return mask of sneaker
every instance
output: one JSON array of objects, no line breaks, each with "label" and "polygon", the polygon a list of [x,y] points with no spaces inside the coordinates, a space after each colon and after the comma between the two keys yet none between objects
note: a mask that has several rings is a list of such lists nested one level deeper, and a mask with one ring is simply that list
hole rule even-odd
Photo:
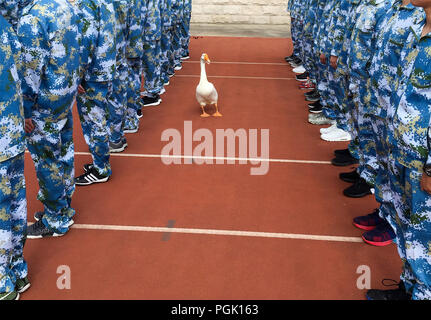
[{"label": "sneaker", "polygon": [[142,111],[143,110],[139,109],[137,111],[137,118],[140,119],[143,117]]},{"label": "sneaker", "polygon": [[291,56],[287,56],[285,57],[285,61],[288,62],[293,61],[295,57],[293,53],[292,54]]},{"label": "sneaker", "polygon": [[347,166],[360,163],[359,162],[359,160],[351,156],[349,152],[349,154],[348,156],[344,156],[338,155],[331,161],[334,166]]},{"label": "sneaker", "polygon": [[362,178],[361,178],[357,181],[351,186],[347,188],[343,191],[343,193],[346,197],[355,198],[361,198],[365,196],[373,194],[372,193],[371,189],[373,188]]},{"label": "sneaker", "polygon": [[171,78],[176,74],[168,74],[168,77]]},{"label": "sneaker", "polygon": [[351,156],[351,154],[348,148],[346,149],[339,149],[334,151],[334,155],[347,156]]},{"label": "sneaker", "polygon": [[38,239],[48,237],[59,237],[65,235],[62,233],[58,233],[52,229],[47,227],[43,224],[42,220],[40,220],[35,223],[31,225],[27,228],[27,238],[30,239]]},{"label": "sneaker", "polygon": [[167,86],[171,83],[168,81],[162,85]]},{"label": "sneaker", "polygon": [[296,57],[291,61],[289,63],[293,68],[298,67],[302,65],[302,60],[299,58]]},{"label": "sneaker", "polygon": [[107,176],[100,175],[94,166],[87,171],[82,175],[76,178],[75,179],[75,184],[79,186],[92,185],[90,184],[107,182],[109,180],[109,176],[105,175]]},{"label": "sneaker", "polygon": [[292,70],[293,72],[298,74],[302,74],[306,72],[306,69],[301,65],[297,67],[296,67]]},{"label": "sneaker", "polygon": [[125,133],[130,133],[128,134],[133,133],[137,133],[139,129],[138,127],[134,128],[124,128],[123,131]]},{"label": "sneaker", "polygon": [[318,113],[322,113],[323,112],[323,108],[320,104],[320,106],[317,106],[309,109],[309,112],[316,114]]},{"label": "sneaker", "polygon": [[321,128],[320,131],[321,134],[325,134],[331,132],[331,131],[336,129],[337,127],[336,123],[335,123],[329,127],[325,128]]},{"label": "sneaker", "polygon": [[341,173],[339,174],[339,178],[343,181],[350,183],[355,183],[360,179],[360,175],[358,173],[356,169],[350,172],[345,173]]},{"label": "sneaker", "polygon": [[180,60],[186,60],[190,59],[190,56],[188,55],[180,58],[182,59]]},{"label": "sneaker", "polygon": [[365,216],[360,216],[353,219],[353,225],[360,229],[368,231],[374,230],[377,226],[381,224],[386,222],[384,219],[380,218],[379,213],[379,209],[375,209],[373,212]]},{"label": "sneaker", "polygon": [[321,139],[327,141],[333,142],[342,141],[349,141],[351,140],[351,136],[350,133],[338,128],[335,128],[328,133],[324,134],[321,135]]},{"label": "sneaker", "polygon": [[17,291],[11,291],[13,292],[0,293],[0,300],[5,300],[5,301],[9,300],[10,301],[15,300],[19,300],[20,295],[19,294]]},{"label": "sneaker", "polygon": [[305,99],[308,101],[313,102],[319,101],[320,100],[320,96],[318,92],[315,92],[315,93],[307,95],[306,95]]},{"label": "sneaker", "polygon": [[144,104],[145,107],[152,106],[156,106],[161,104],[162,100],[159,95],[154,96],[156,97],[148,97],[146,96],[142,97]]},{"label": "sneaker", "polygon": [[174,67],[174,71],[175,69],[177,71],[182,69],[183,68],[182,65],[176,65],[178,66]]},{"label": "sneaker", "polygon": [[382,219],[384,221],[378,225],[373,229],[369,231],[368,231],[362,235],[362,239],[368,244],[381,247],[382,246],[386,246],[391,244],[395,238],[396,236],[392,228],[389,223]]},{"label": "sneaker", "polygon": [[307,82],[309,79],[309,73],[307,72],[302,73],[304,74],[300,74],[296,76],[296,80],[300,82]]},{"label": "sneaker", "polygon": [[[43,211],[39,211],[35,213],[34,216],[35,221],[40,221],[43,217],[44,213]],[[74,220],[72,218],[69,222],[68,227],[72,226],[74,224]],[[85,166],[92,166],[92,164],[90,165],[86,165],[85,164],[84,169],[85,171]]]},{"label": "sneaker", "polygon": [[320,105],[320,101],[315,101],[317,102],[313,102],[307,105],[309,106],[307,107],[311,108],[315,106]]},{"label": "sneaker", "polygon": [[316,87],[316,86],[313,82],[308,79],[309,80],[300,83],[299,86],[300,89],[303,90],[315,89]]},{"label": "sneaker", "polygon": [[318,93],[318,91],[315,87],[313,90],[306,92],[304,94],[305,97],[314,95]]},{"label": "sneaker", "polygon": [[31,285],[28,279],[28,277],[24,277],[26,278],[18,279],[15,284],[15,289],[18,293],[22,293],[29,289]]},{"label": "sneaker", "polygon": [[[367,300],[395,300],[393,301],[400,300],[398,301],[405,300],[410,300],[412,299],[411,295],[407,292],[403,282],[399,282],[398,284],[397,282],[398,287],[397,289],[385,290],[372,289],[367,291],[366,296]],[[384,284],[383,280],[382,283]]]},{"label": "sneaker", "polygon": [[166,91],[164,87],[163,87],[159,93],[159,95],[163,95]]},{"label": "sneaker", "polygon": [[126,140],[124,137],[120,142],[116,143],[112,142],[109,142],[109,146],[111,154],[112,153],[116,153],[123,152],[128,145]]},{"label": "sneaker", "polygon": [[325,117],[322,112],[318,114],[309,114],[308,122],[315,125],[320,125],[331,124],[331,125],[335,123],[335,121]]}]

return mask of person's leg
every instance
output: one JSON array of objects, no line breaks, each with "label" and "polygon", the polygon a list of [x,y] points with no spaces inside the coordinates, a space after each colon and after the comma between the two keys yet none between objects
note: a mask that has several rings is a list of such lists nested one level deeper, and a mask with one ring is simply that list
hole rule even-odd
[{"label": "person's leg", "polygon": [[83,94],[79,94],[77,98],[77,106],[84,137],[93,159],[93,164],[99,175],[104,176],[110,176],[112,173],[110,163],[109,141],[108,112],[108,104],[107,99],[112,89],[112,84],[109,82],[84,82],[82,85],[86,92]]},{"label": "person's leg", "polygon": [[16,290],[15,284],[18,279],[27,277],[27,264],[24,259],[23,254],[23,248],[25,241],[25,235],[27,223],[27,210],[24,171],[24,153],[13,158],[0,163],[0,200],[0,294],[13,292]]},{"label": "person's leg", "polygon": [[162,90],[163,86],[161,79],[161,66],[160,62],[161,58],[161,49],[159,41],[154,41],[150,42],[145,42],[145,52],[143,62],[143,66],[145,81],[144,88],[145,86],[144,96],[153,97],[157,96],[160,92]]},{"label": "person's leg", "polygon": [[162,31],[161,38],[160,67],[162,85],[163,84],[169,83],[168,64],[169,63],[168,56],[169,46],[170,48],[169,40],[168,29],[164,28]]},{"label": "person's leg", "polygon": [[125,130],[128,130],[130,132],[136,132],[139,127],[139,120],[137,116],[137,112],[141,109],[142,106],[140,96],[141,83],[142,59],[128,59],[128,69],[129,73],[127,91],[127,105],[125,125]]},{"label": "person's leg", "polygon": [[[38,180],[40,189],[38,193],[38,199],[44,204],[44,210],[43,223],[46,227],[55,231],[56,233],[63,234],[69,230],[70,222],[75,212],[70,208],[71,196],[74,187],[73,176],[73,153],[72,120],[71,116],[56,122],[48,122],[36,115],[33,118],[35,128],[28,138],[27,145],[35,165]],[[66,168],[65,163],[69,164]]]},{"label": "person's leg", "polygon": [[115,78],[113,82],[113,89],[112,94],[108,96],[109,116],[110,138],[110,142],[117,144],[121,142],[124,137],[124,124],[126,112],[127,102],[127,86],[126,86],[128,74],[127,62],[125,61],[120,63],[116,72]]}]

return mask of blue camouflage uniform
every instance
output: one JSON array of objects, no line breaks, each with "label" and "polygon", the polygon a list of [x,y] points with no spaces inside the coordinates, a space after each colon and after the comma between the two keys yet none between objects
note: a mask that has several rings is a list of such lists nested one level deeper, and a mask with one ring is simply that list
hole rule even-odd
[{"label": "blue camouflage uniform", "polygon": [[291,34],[293,45],[293,55],[299,58],[302,57],[302,40],[303,20],[303,16],[301,13],[302,1],[298,0],[289,0],[288,5],[291,7],[287,10],[290,10],[291,24]]},{"label": "blue camouflage uniform", "polygon": [[384,20],[385,14],[392,6],[393,0],[364,0],[356,18],[356,23],[352,33],[348,65],[350,72],[350,81],[349,88],[353,95],[353,100],[356,108],[358,133],[360,154],[358,172],[363,179],[370,185],[374,186],[378,170],[378,166],[376,154],[376,147],[373,135],[372,122],[372,118],[368,116],[368,108],[370,104],[364,99],[369,95],[370,85],[370,80],[369,69],[376,44],[377,36]]},{"label": "blue camouflage uniform", "polygon": [[[397,70],[402,49],[412,27],[416,26],[416,20],[421,18],[424,14],[423,10],[412,5],[402,6],[402,0],[397,0],[388,11],[382,25],[384,26],[378,35],[377,44],[369,70],[371,82],[370,81],[369,104],[367,111],[367,116],[372,118],[373,135],[375,140],[378,171],[376,179],[375,190],[376,200],[381,204],[379,212],[380,217],[388,221],[392,227],[396,226],[395,222],[391,220],[395,211],[392,204],[392,195],[389,176],[389,152],[388,125],[392,124],[392,119],[388,117],[388,111],[393,109],[393,94],[398,77]],[[396,148],[395,144],[392,149]]]},{"label": "blue camouflage uniform", "polygon": [[[399,77],[396,87],[396,94],[394,99],[395,107],[393,112],[392,125],[388,127],[394,131],[390,133],[390,176],[393,199],[396,215],[392,220],[395,225],[396,240],[398,251],[403,262],[403,270],[401,278],[414,300],[431,300],[431,195],[421,190],[420,182],[423,172],[424,163],[431,164],[430,125],[431,114],[429,107],[431,103],[431,33],[421,37],[422,30],[427,21],[425,15],[416,22],[415,27],[410,27],[410,32],[402,50],[397,73]],[[391,148],[396,143],[396,149]]]},{"label": "blue camouflage uniform", "polygon": [[127,26],[128,33],[127,38],[126,54],[129,72],[127,90],[127,109],[124,129],[135,130],[139,128],[139,121],[137,117],[137,111],[142,108],[141,99],[140,100],[141,95],[142,63],[144,54],[143,39],[143,32],[144,22],[142,19],[142,11],[145,10],[145,0],[131,0],[130,2]]},{"label": "blue camouflage uniform", "polygon": [[19,17],[21,16],[23,9],[33,1],[34,0],[2,0],[0,4],[0,14],[11,24],[15,31],[18,23]]},{"label": "blue camouflage uniform", "polygon": [[181,24],[183,12],[183,0],[172,0],[172,49],[171,60],[170,64],[172,64],[174,68],[181,66]]},{"label": "blue camouflage uniform", "polygon": [[315,49],[314,42],[314,33],[317,23],[318,0],[309,0],[304,4],[306,7],[306,15],[304,18],[304,23],[302,36],[302,40],[303,50],[301,59],[304,67],[309,74],[309,79],[316,83],[317,75],[316,58],[317,54],[314,49]]},{"label": "blue camouflage uniform", "polygon": [[23,256],[23,251],[27,222],[27,208],[24,172],[24,156],[25,146],[24,119],[23,103],[21,93],[20,82],[17,71],[17,65],[20,47],[17,37],[11,25],[0,15],[0,58],[1,62],[0,73],[0,293],[15,292],[15,280],[26,278],[28,272],[26,263]]},{"label": "blue camouflage uniform", "polygon": [[35,128],[28,137],[27,145],[35,165],[40,189],[37,197],[44,204],[44,215],[42,221],[45,226],[61,233],[67,232],[71,220],[75,213],[71,206],[72,196],[75,188],[74,179],[74,154],[72,109],[77,92],[79,81],[80,51],[80,33],[78,29],[79,18],[77,10],[67,0],[35,0],[31,6],[26,7],[18,24],[18,34],[22,47],[22,70],[21,75],[25,117],[33,120]]},{"label": "blue camouflage uniform", "polygon": [[160,0],[161,8],[161,27],[162,25],[161,34],[161,80],[163,84],[168,83],[170,78],[174,73],[174,67],[170,64],[172,60],[171,58],[172,52],[172,15],[172,0]]},{"label": "blue camouflage uniform", "polygon": [[127,82],[129,74],[126,52],[127,44],[127,21],[129,12],[130,2],[127,0],[113,0],[116,19],[115,29],[116,57],[116,65],[113,83],[113,93],[108,97],[109,107],[109,124],[111,132],[110,138],[110,142],[117,144],[121,142],[124,138],[124,128],[126,116],[127,104]]},{"label": "blue camouflage uniform", "polygon": [[85,140],[88,145],[93,158],[93,165],[100,175],[106,176],[110,176],[112,172],[109,160],[109,141],[110,131],[108,126],[109,110],[107,97],[112,94],[112,84],[116,60],[116,50],[114,33],[115,19],[115,14],[112,1],[108,0],[76,0],[75,5],[79,8],[80,14],[79,28],[82,36],[81,51],[81,65],[82,69],[81,74],[82,79],[81,84],[86,92],[77,96],[77,107]]},{"label": "blue camouflage uniform", "polygon": [[361,3],[361,0],[341,0],[338,17],[334,27],[333,45],[331,51],[331,56],[337,57],[337,68],[334,72],[333,78],[338,80],[338,87],[335,91],[337,104],[339,108],[340,119],[338,119],[337,124],[342,129],[347,127],[352,139],[349,145],[349,150],[353,157],[359,158],[358,128],[354,124],[353,120],[356,116],[354,112],[355,109],[353,105],[351,94],[349,90],[349,69],[347,65],[350,46],[350,41],[356,20],[357,11]]},{"label": "blue camouflage uniform", "polygon": [[162,71],[162,67],[165,55],[162,55],[162,25],[161,8],[163,1],[147,0],[144,15],[144,33],[143,37],[144,46],[143,67],[145,82],[145,90],[143,95],[150,97],[154,97],[159,94],[163,87]]},{"label": "blue camouflage uniform", "polygon": [[190,31],[191,14],[192,10],[192,0],[183,0],[183,13],[181,21],[181,45],[182,49],[181,53],[181,57],[189,57],[189,53]]}]

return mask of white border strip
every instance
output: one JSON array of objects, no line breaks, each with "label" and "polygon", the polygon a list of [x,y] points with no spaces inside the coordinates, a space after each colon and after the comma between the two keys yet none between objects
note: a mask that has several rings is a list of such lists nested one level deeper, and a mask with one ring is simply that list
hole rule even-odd
[{"label": "white border strip", "polygon": [[[265,77],[256,77],[236,76],[208,76],[208,78],[212,78],[229,79],[242,79],[261,80],[297,80],[294,78],[285,78]],[[175,77],[192,78],[200,78],[200,76],[198,75],[175,75]]]},{"label": "white border strip", "polygon": [[[189,159],[212,160],[237,161],[245,161],[257,163],[258,162],[266,162],[287,163],[310,164],[323,164],[327,165],[332,163],[329,161],[323,161],[301,160],[277,159],[270,159],[248,158],[224,157],[195,156],[175,155],[170,155],[148,154],[138,154],[116,153],[111,153],[110,156],[115,157],[125,157],[148,158],[156,158]],[[91,153],[87,152],[75,152],[75,155],[87,155],[91,156]]]},{"label": "white border strip", "polygon": [[320,241],[346,242],[357,243],[361,243],[364,241],[359,237],[328,236],[316,235],[282,233],[257,232],[247,231],[226,230],[204,229],[180,228],[156,227],[134,226],[103,225],[83,224],[74,224],[71,228],[77,229],[92,230],[123,231],[151,232],[166,233],[196,234],[215,235],[249,237],[269,238],[286,239],[311,240]]},{"label": "white border strip", "polygon": [[[287,66],[285,67],[291,66],[287,63],[269,63],[251,62],[227,62],[215,61],[211,61],[211,64],[228,64],[247,65],[268,65]],[[182,61],[182,63],[200,64],[200,61]]]}]

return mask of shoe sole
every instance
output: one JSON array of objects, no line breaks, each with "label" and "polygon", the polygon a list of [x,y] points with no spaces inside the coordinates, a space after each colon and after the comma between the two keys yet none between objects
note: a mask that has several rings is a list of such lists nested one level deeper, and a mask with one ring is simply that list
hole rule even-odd
[{"label": "shoe sole", "polygon": [[44,238],[57,237],[61,237],[65,235],[66,234],[62,234],[54,233],[53,235],[49,236],[37,236],[27,235],[27,239],[40,239]]},{"label": "shoe sole", "polygon": [[323,110],[314,111],[310,110],[309,111],[309,112],[314,114],[318,114],[323,112]]},{"label": "shoe sole", "polygon": [[27,285],[22,288],[16,291],[20,294],[21,293],[23,293],[28,290],[31,286],[31,285],[29,282]]},{"label": "shoe sole", "polygon": [[124,151],[128,145],[126,144],[120,149],[110,149],[110,153],[120,153]]},{"label": "shoe sole", "polygon": [[144,104],[144,107],[155,106],[160,105],[162,101],[162,99],[160,99],[156,102],[148,104]]},{"label": "shoe sole", "polygon": [[[137,133],[138,131],[138,129],[135,129],[131,130],[123,130],[124,133]],[[138,116],[138,119],[143,118],[142,117],[142,116],[139,118]]]},{"label": "shoe sole", "polygon": [[344,192],[343,191],[344,196],[351,198],[362,198],[364,197],[372,194],[371,190],[370,192],[356,195],[348,194],[347,194]]},{"label": "shoe sole", "polygon": [[182,67],[176,67],[174,70],[178,71],[182,69]]},{"label": "shoe sole", "polygon": [[80,186],[86,186],[97,183],[103,183],[108,181],[109,179],[109,177],[106,177],[108,178],[101,179],[97,181],[88,182],[86,183],[79,183],[75,182],[75,185]]},{"label": "shoe sole", "polygon": [[[15,301],[20,299],[20,295],[18,291],[17,294],[17,295],[14,300],[15,300]],[[8,301],[4,298],[7,298],[7,296],[5,297],[0,299],[0,301]]]},{"label": "shoe sole", "polygon": [[390,240],[382,242],[376,242],[367,240],[363,235],[362,238],[365,243],[375,246],[380,247],[381,247],[389,245],[393,243],[393,240]]},{"label": "shoe sole", "polygon": [[354,222],[353,221],[353,225],[358,228],[362,230],[369,231],[373,230],[378,226],[365,226],[358,224]]},{"label": "shoe sole", "polygon": [[183,60],[187,60],[190,59],[190,56],[186,56],[188,57],[182,57],[179,59]]},{"label": "shoe sole", "polygon": [[353,162],[339,163],[335,163],[332,161],[331,160],[332,165],[340,167],[352,165],[357,164],[360,162],[357,160]]},{"label": "shoe sole", "polygon": [[322,137],[324,135],[321,135],[321,138],[322,140],[330,142],[336,142],[351,141],[351,138],[340,138],[336,139],[326,138]]},{"label": "shoe sole", "polygon": [[316,102],[320,100],[320,96],[319,98],[313,98],[305,97],[305,100],[308,101],[312,102]]},{"label": "shoe sole", "polygon": [[301,82],[305,82],[309,79],[298,79],[296,78],[297,81]]}]

